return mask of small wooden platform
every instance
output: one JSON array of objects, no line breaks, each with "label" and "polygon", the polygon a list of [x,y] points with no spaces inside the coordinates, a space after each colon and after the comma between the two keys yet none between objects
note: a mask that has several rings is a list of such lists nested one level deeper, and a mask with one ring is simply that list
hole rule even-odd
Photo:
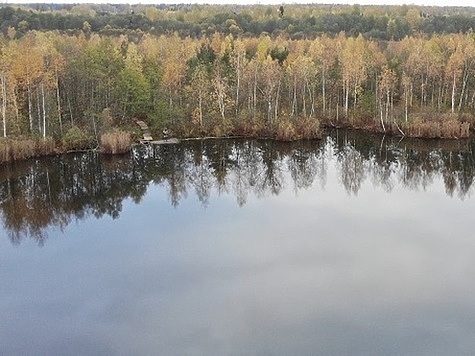
[{"label": "small wooden platform", "polygon": [[149,142],[153,141],[153,137],[151,135],[150,129],[146,123],[140,120],[135,120],[136,124],[141,128],[143,135],[143,139],[141,139],[141,142]]},{"label": "small wooden platform", "polygon": [[[143,137],[144,138],[140,139],[140,143],[145,144],[161,145],[176,144],[180,142],[177,138],[170,138],[159,140],[153,140],[150,130],[148,126],[144,121],[135,119],[135,123],[141,128]],[[168,134],[168,130],[166,130],[167,132],[167,136]]]}]

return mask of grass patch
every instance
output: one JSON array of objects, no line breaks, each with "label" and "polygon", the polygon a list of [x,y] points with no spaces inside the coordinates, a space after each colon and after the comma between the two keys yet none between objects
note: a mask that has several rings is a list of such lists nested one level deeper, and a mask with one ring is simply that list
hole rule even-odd
[{"label": "grass patch", "polygon": [[438,120],[427,120],[419,118],[413,119],[405,128],[406,135],[410,137],[431,138],[467,138],[470,134],[470,122],[462,122],[455,118],[445,118],[445,117]]},{"label": "grass patch", "polygon": [[279,121],[276,126],[274,134],[276,139],[283,141],[290,141],[302,139],[316,139],[321,138],[321,133],[319,120],[315,118],[301,117],[294,119],[284,119]]},{"label": "grass patch", "polygon": [[116,154],[125,153],[131,150],[132,142],[131,133],[116,129],[110,132],[104,133],[101,137],[101,152],[108,154]]},{"label": "grass patch", "polygon": [[34,157],[49,155],[55,153],[55,144],[53,138],[49,137],[44,138],[4,138],[0,139],[0,162],[8,162],[22,160]]}]

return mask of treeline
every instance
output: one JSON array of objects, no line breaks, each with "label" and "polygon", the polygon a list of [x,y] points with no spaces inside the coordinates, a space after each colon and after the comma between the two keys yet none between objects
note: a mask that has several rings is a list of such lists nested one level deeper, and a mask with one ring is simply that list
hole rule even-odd
[{"label": "treeline", "polygon": [[116,126],[133,127],[133,118],[145,119],[158,134],[166,126],[179,136],[229,135],[264,136],[285,139],[320,137],[319,122],[337,126],[354,126],[411,136],[434,137],[467,137],[472,123],[475,106],[475,34],[440,35],[427,38],[417,36],[381,43],[358,36],[322,36],[312,40],[292,40],[285,37],[272,38],[266,35],[256,38],[245,38],[219,34],[200,39],[182,38],[177,35],[159,36],[144,34],[136,38],[101,36],[86,29],[76,36],[47,32],[31,31],[17,40],[13,32],[0,41],[0,132],[4,137],[35,136],[45,138],[50,137],[66,146],[75,139],[88,145],[98,141],[101,134]]},{"label": "treeline", "polygon": [[216,32],[226,35],[253,37],[259,36],[264,32],[274,37],[285,35],[293,39],[314,38],[323,34],[336,35],[342,32],[349,36],[357,36],[361,34],[367,39],[390,40],[398,40],[416,33],[429,34],[465,33],[475,28],[475,9],[468,7],[427,7],[409,6],[309,5],[293,5],[273,6],[249,5],[245,6],[233,5],[93,5],[30,4],[32,5],[4,6],[0,8],[1,30],[6,36],[9,28],[15,28],[17,38],[31,30],[44,31],[52,31],[57,30],[73,34],[83,29],[86,23],[92,31],[109,35],[129,34],[137,31],[160,35],[176,32],[182,37],[199,38],[212,35]]},{"label": "treeline", "polygon": [[[137,146],[129,157],[108,157],[92,153],[72,155],[19,163],[4,168],[0,173],[0,214],[4,228],[13,243],[18,243],[24,238],[32,237],[42,244],[47,237],[48,228],[56,227],[62,229],[72,222],[88,218],[108,216],[116,218],[121,214],[123,200],[128,199],[138,202],[142,199],[151,183],[158,185],[167,191],[170,204],[177,207],[189,194],[194,194],[203,205],[213,204],[213,197],[223,192],[232,194],[241,207],[252,195],[259,198],[279,194],[287,187],[292,187],[296,192],[309,188],[315,184],[325,185],[330,164],[336,166],[342,186],[349,194],[357,194],[363,184],[369,180],[374,184],[389,192],[399,186],[417,190],[430,185],[435,180],[442,179],[448,196],[457,195],[461,200],[472,193],[475,176],[475,161],[473,155],[473,147],[468,141],[442,142],[440,146],[411,140],[402,141],[385,136],[361,134],[354,132],[339,132],[327,140],[317,144],[313,142],[283,143],[267,140],[222,140],[192,141],[172,146]],[[330,148],[334,155],[329,157],[328,152]]]}]

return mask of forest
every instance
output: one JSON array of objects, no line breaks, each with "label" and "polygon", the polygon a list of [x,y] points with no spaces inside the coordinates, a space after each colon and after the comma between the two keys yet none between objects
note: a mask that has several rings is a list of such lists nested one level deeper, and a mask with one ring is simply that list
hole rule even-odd
[{"label": "forest", "polygon": [[248,37],[258,37],[264,32],[274,37],[284,33],[293,39],[304,38],[314,38],[323,34],[334,35],[344,32],[348,35],[356,36],[360,33],[367,38],[382,40],[400,39],[418,32],[428,34],[455,33],[466,32],[475,27],[475,9],[471,7],[433,7],[408,5],[396,6],[380,5],[376,6],[348,5],[287,5],[283,6],[259,5],[197,5],[187,4],[165,5],[59,4],[32,4],[13,7],[9,6],[0,7],[1,30],[5,35],[10,27],[15,27],[21,35],[30,30],[52,31],[57,30],[75,34],[82,29],[85,21],[89,22],[92,31],[107,34],[123,34],[135,30],[159,35],[177,32],[182,37],[197,37],[210,36],[217,32],[225,35],[238,34]]},{"label": "forest", "polygon": [[27,5],[1,7],[0,70],[0,162],[53,152],[106,146],[106,138],[129,143],[139,135],[133,121],[138,118],[147,122],[157,136],[165,127],[178,137],[232,136],[267,137],[283,140],[321,137],[322,126],[353,127],[405,136],[461,138],[469,136],[472,129],[475,105],[475,35],[472,30],[475,17],[475,8],[442,8],[407,6],[288,5],[284,6],[126,5]]}]

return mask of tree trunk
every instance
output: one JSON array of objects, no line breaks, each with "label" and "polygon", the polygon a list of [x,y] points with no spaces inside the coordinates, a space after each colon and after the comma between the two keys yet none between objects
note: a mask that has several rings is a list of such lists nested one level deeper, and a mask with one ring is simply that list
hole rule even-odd
[{"label": "tree trunk", "polygon": [[451,104],[451,112],[454,113],[455,109],[455,100],[456,82],[456,74],[454,71],[452,87]]},{"label": "tree trunk", "polygon": [[221,92],[218,96],[218,103],[220,114],[223,122],[224,120],[225,122],[225,102],[224,93]]},{"label": "tree trunk", "polygon": [[422,108],[424,106],[425,100],[424,95],[425,97],[425,91],[424,89],[425,85],[424,81],[424,77],[422,75],[421,80],[421,100],[420,107]]},{"label": "tree trunk", "polygon": [[235,117],[238,118],[239,114],[239,103],[240,93],[241,77],[241,73],[240,66],[241,60],[240,56],[237,57],[238,61],[236,67],[236,90],[235,109]]},{"label": "tree trunk", "polygon": [[203,119],[202,102],[202,94],[200,90],[199,95],[199,124],[201,129],[203,126]]},{"label": "tree trunk", "polygon": [[248,88],[248,93],[247,97],[248,97],[247,103],[248,101],[247,107],[248,113],[248,117],[251,117],[252,119],[252,85],[253,84],[249,83]]},{"label": "tree trunk", "polygon": [[383,114],[383,107],[380,102],[380,122],[384,133],[386,131],[385,128]]},{"label": "tree trunk", "polygon": [[268,95],[267,101],[268,109],[267,122],[270,124],[272,121],[272,98],[269,96]]},{"label": "tree trunk", "polygon": [[339,90],[337,91],[336,106],[336,120],[338,123],[339,119],[339,99],[340,101],[339,94]]},{"label": "tree trunk", "polygon": [[59,79],[57,69],[56,70],[56,87],[57,105],[58,117],[60,129],[60,133],[62,137],[63,134],[63,129],[61,111],[61,107],[60,92]]},{"label": "tree trunk", "polygon": [[5,74],[2,74],[0,78],[1,80],[2,101],[2,110],[3,130],[3,137],[7,137],[7,133],[6,116],[6,103],[7,99],[6,92],[6,81]]},{"label": "tree trunk", "polygon": [[37,113],[38,127],[38,131],[41,135],[42,131],[41,116],[40,98],[39,92],[37,86],[36,89],[36,99]]},{"label": "tree trunk", "polygon": [[43,137],[45,140],[46,136],[46,113],[45,100],[44,85],[42,82],[41,86],[42,98],[43,120]]},{"label": "tree trunk", "polygon": [[325,116],[326,110],[326,77],[325,68],[323,65],[322,72],[322,112]]},{"label": "tree trunk", "polygon": [[460,98],[458,107],[458,111],[460,112],[462,107],[464,95],[465,95],[466,86],[469,78],[469,74],[467,70],[464,71],[464,72],[462,88]]},{"label": "tree trunk", "polygon": [[405,121],[407,124],[408,120],[408,95],[409,97],[407,90],[407,89],[406,87],[404,92],[405,106]]},{"label": "tree trunk", "polygon": [[291,114],[292,118],[296,113],[297,109],[297,80],[295,76],[294,75],[293,85],[293,89],[292,104]]},{"label": "tree trunk", "polygon": [[72,111],[71,102],[69,96],[69,94],[67,98],[69,111],[70,114],[71,126],[75,125],[74,124],[73,114]]},{"label": "tree trunk", "polygon": [[386,98],[385,113],[385,117],[387,123],[388,121],[389,116],[390,102],[390,94],[389,90],[386,90]]},{"label": "tree trunk", "polygon": [[33,122],[32,107],[31,88],[31,87],[29,83],[27,83],[27,87],[28,105],[28,109],[29,125],[30,133],[33,133]]},{"label": "tree trunk", "polygon": [[348,117],[348,113],[349,99],[349,84],[348,80],[345,84],[345,113],[346,117]]},{"label": "tree trunk", "polygon": [[315,113],[315,96],[313,92],[313,90],[310,84],[308,84],[307,87],[309,93],[309,97],[311,105],[310,109],[310,113],[309,117],[313,117],[313,116]]},{"label": "tree trunk", "polygon": [[17,123],[18,122],[20,117],[18,104],[17,95],[15,91],[13,91],[13,103],[15,111]]},{"label": "tree trunk", "polygon": [[279,78],[277,91],[275,100],[274,115],[274,120],[276,120],[277,122],[278,116],[279,103],[280,93],[281,82],[280,78]]},{"label": "tree trunk", "polygon": [[256,67],[254,75],[253,92],[253,102],[252,115],[253,121],[255,118],[256,111],[257,95],[257,69]]}]

